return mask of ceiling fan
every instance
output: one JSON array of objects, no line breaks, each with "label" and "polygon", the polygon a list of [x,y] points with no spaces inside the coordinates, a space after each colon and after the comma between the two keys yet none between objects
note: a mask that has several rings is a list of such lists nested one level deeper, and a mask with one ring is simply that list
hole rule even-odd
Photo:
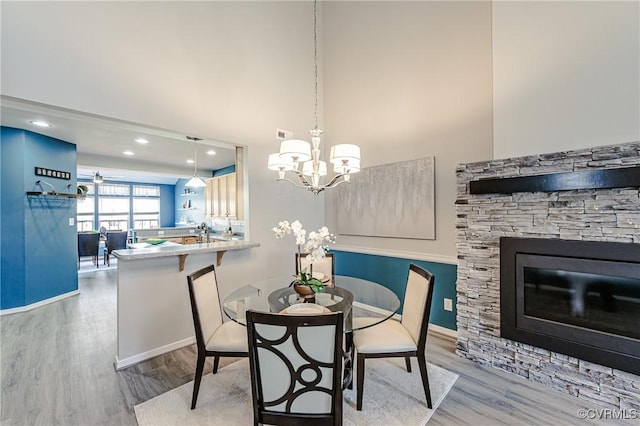
[{"label": "ceiling fan", "polygon": [[78,176],[79,177],[91,178],[93,182],[98,184],[103,183],[105,179],[116,179],[123,178],[126,176],[120,175],[102,175],[99,171],[96,171],[92,174],[85,174],[79,173]]}]

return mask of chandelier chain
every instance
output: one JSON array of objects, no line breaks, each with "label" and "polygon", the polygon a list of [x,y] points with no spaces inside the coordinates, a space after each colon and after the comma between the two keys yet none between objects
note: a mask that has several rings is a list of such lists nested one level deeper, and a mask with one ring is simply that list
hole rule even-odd
[{"label": "chandelier chain", "polygon": [[187,139],[190,140],[194,141],[194,174],[197,173],[197,141],[201,140],[203,139],[191,136],[187,136]]},{"label": "chandelier chain", "polygon": [[[314,111],[315,127],[310,130],[311,138],[311,144],[304,140],[290,139],[283,140],[280,146],[280,152],[269,155],[268,168],[278,172],[278,181],[286,181],[297,187],[309,190],[316,195],[328,188],[333,188],[344,182],[350,182],[350,176],[360,171],[360,148],[353,144],[338,144],[331,147],[329,163],[334,167],[335,176],[325,185],[320,182],[321,177],[327,175],[328,163],[321,160],[320,149],[321,136],[323,132],[318,126],[318,88],[319,84],[318,71],[318,0],[313,1],[313,33],[314,49],[313,53],[314,69]],[[298,178],[299,184],[286,177],[287,171],[293,174]]]},{"label": "chandelier chain", "polygon": [[314,75],[315,83],[314,92],[315,102],[314,109],[315,125],[315,129],[318,129],[318,74],[317,51],[317,0],[314,0]]}]

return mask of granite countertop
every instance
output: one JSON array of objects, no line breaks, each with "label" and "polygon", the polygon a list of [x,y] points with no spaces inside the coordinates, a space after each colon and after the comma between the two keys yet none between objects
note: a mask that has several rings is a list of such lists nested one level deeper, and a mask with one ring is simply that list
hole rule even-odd
[{"label": "granite countertop", "polygon": [[[170,228],[165,230],[161,229],[157,230],[149,230],[137,231],[138,240],[142,241],[148,238],[160,238],[165,239],[170,238],[193,237],[197,237],[201,235],[200,230],[193,228],[186,228],[182,229],[178,228],[172,229]],[[210,232],[209,236],[210,240],[223,241],[233,241],[244,240],[244,235],[235,233],[230,234],[219,232]],[[203,233],[201,238],[206,239],[206,237]],[[162,233],[157,232],[162,230]]]},{"label": "granite countertop", "polygon": [[219,241],[207,243],[203,243],[184,245],[156,245],[145,248],[135,249],[122,249],[113,251],[114,256],[120,260],[125,261],[165,257],[191,254],[196,253],[218,252],[247,249],[254,247],[259,247],[260,243],[253,243],[243,240],[238,241]]}]

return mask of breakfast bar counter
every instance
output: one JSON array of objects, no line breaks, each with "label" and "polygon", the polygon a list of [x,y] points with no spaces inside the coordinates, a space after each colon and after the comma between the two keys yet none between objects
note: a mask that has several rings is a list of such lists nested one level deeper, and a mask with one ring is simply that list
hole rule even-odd
[{"label": "breakfast bar counter", "polygon": [[117,346],[115,364],[116,369],[121,369],[145,360],[190,344],[195,343],[193,323],[187,285],[187,276],[202,268],[212,264],[224,269],[222,258],[226,253],[225,263],[231,263],[236,267],[241,266],[248,256],[247,249],[258,247],[261,244],[244,241],[218,241],[206,243],[183,245],[168,242],[141,246],[137,244],[132,248],[115,250],[111,253],[118,259],[117,270]]},{"label": "breakfast bar counter", "polygon": [[259,243],[253,243],[242,240],[236,241],[218,241],[207,243],[203,243],[183,245],[168,242],[156,245],[141,243],[129,244],[135,248],[117,250],[113,251],[114,256],[118,259],[119,262],[155,258],[176,256],[181,259],[181,270],[183,269],[186,256],[193,253],[217,253],[217,266],[221,264],[222,255],[228,251],[235,250],[241,250],[253,247],[258,247]]}]

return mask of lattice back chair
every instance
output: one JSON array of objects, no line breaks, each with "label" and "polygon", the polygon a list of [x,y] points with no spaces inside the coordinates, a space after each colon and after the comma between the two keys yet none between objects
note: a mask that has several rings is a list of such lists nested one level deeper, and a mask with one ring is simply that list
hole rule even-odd
[{"label": "lattice back chair", "polygon": [[[306,270],[308,272],[318,272],[322,273],[330,278],[333,276],[335,268],[334,253],[326,253],[325,257],[317,261],[312,264],[310,264],[306,258],[307,254],[303,253],[304,254],[295,253],[295,263],[296,267],[295,271],[296,275],[300,272],[299,269],[299,263],[301,266],[302,270]],[[300,257],[300,262],[297,261]]]},{"label": "lattice back chair", "polygon": [[104,252],[103,260],[104,264],[110,265],[110,255],[113,250],[123,249],[127,249],[127,241],[128,231],[105,231],[106,239],[106,248]]},{"label": "lattice back chair", "polygon": [[431,273],[411,263],[409,268],[401,322],[389,320],[373,326],[353,333],[353,341],[357,354],[357,411],[362,409],[363,390],[365,369],[365,358],[376,358],[405,357],[407,371],[411,372],[411,357],[416,357],[418,362],[428,407],[432,409],[432,404],[427,371],[425,350],[426,346],[428,325],[432,301],[435,278]]},{"label": "lattice back chair", "polygon": [[214,356],[213,374],[217,373],[220,356],[235,357],[248,357],[247,333],[244,326],[232,321],[223,322],[223,315],[220,302],[214,264],[210,265],[187,276],[188,285],[197,345],[197,359],[191,408],[195,408],[205,362],[207,356]]},{"label": "lattice back chair", "polygon": [[254,424],[293,425],[342,425],[342,366],[343,312],[314,315],[289,315],[265,313],[249,310],[247,314],[247,328],[250,358],[254,416]]},{"label": "lattice back chair", "polygon": [[84,256],[91,256],[94,263],[98,268],[99,266],[98,258],[99,254],[100,238],[100,233],[96,232],[78,232],[78,269],[80,269],[80,258]]}]

